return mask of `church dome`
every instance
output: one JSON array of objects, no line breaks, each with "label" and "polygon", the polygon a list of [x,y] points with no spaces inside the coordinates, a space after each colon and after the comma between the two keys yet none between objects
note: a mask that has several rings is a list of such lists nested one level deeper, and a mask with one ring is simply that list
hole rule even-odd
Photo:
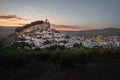
[{"label": "church dome", "polygon": [[105,36],[101,35],[100,35],[96,37],[96,42],[101,42],[105,41]]}]

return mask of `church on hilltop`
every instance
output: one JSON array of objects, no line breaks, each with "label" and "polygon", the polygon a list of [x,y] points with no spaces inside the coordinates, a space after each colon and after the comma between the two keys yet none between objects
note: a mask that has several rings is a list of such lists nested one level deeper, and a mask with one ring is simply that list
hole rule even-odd
[{"label": "church on hilltop", "polygon": [[48,20],[49,19],[45,19],[45,23],[48,24],[50,24]]},{"label": "church on hilltop", "polygon": [[106,39],[104,35],[96,35],[94,32],[92,40],[94,42],[100,43],[98,42],[104,42]]},{"label": "church on hilltop", "polygon": [[43,21],[44,23],[43,27],[50,28],[50,24],[48,20],[49,19],[45,19],[45,21]]}]

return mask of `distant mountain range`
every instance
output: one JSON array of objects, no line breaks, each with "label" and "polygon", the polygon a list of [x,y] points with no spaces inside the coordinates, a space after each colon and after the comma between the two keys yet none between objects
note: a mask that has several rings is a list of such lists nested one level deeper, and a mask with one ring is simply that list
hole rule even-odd
[{"label": "distant mountain range", "polygon": [[92,38],[93,36],[93,34],[98,35],[111,36],[120,36],[120,29],[112,28],[107,28],[103,29],[96,29],[92,30],[78,31],[61,31],[68,35],[75,36],[83,36],[87,38]]},{"label": "distant mountain range", "polygon": [[16,27],[8,27],[0,26],[0,39],[3,38],[7,37],[8,36],[12,33],[14,33],[14,29],[15,31]]},{"label": "distant mountain range", "polygon": [[[92,30],[78,31],[60,31],[68,35],[73,36],[83,36],[87,38],[91,38],[93,35],[94,34],[98,35],[111,36],[120,36],[120,29],[114,28],[107,28],[103,29],[96,29]],[[8,27],[0,26],[0,39],[8,36],[9,34],[14,33],[14,29],[15,31],[16,27]]]}]

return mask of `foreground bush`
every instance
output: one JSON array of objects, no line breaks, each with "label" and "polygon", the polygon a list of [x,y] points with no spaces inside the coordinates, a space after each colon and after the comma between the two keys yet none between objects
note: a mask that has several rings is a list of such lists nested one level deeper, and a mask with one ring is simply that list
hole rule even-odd
[{"label": "foreground bush", "polygon": [[73,67],[80,66],[85,64],[92,59],[93,56],[98,56],[109,57],[113,57],[111,58],[116,57],[114,58],[118,57],[119,59],[120,55],[120,48],[91,48],[93,49],[82,47],[76,47],[71,49],[70,47],[70,49],[66,49],[63,47],[50,47],[52,48],[41,49],[29,50],[25,50],[24,48],[24,50],[12,48],[0,48],[0,67],[10,69],[8,68],[13,69],[11,68],[15,69],[21,67],[23,67],[33,62],[34,63],[51,63],[55,65],[55,66],[59,68],[64,67]]}]

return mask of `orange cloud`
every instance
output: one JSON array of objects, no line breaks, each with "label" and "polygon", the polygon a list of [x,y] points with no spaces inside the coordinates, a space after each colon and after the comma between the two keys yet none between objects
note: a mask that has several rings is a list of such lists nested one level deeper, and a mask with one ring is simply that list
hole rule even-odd
[{"label": "orange cloud", "polygon": [[57,25],[53,24],[52,23],[51,28],[53,28],[57,30],[64,30],[71,31],[69,30],[74,31],[80,31],[85,30],[98,29],[104,28],[104,26],[77,26],[65,25]]},{"label": "orange cloud", "polygon": [[5,21],[0,21],[0,26],[18,26],[18,24],[16,23],[9,22]]},{"label": "orange cloud", "polygon": [[0,15],[0,26],[22,26],[24,24],[28,23],[28,20],[17,16],[18,15]]}]

